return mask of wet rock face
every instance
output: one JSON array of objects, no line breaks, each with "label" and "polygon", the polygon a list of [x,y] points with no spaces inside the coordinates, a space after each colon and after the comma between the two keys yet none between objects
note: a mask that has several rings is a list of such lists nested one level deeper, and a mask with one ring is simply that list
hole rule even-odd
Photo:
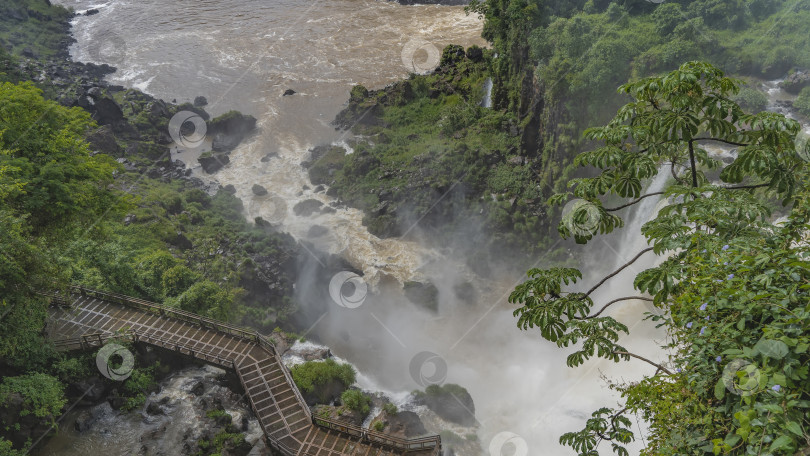
[{"label": "wet rock face", "polygon": [[465,426],[471,426],[476,423],[475,416],[475,407],[472,397],[466,389],[456,384],[447,384],[442,386],[436,385],[431,385],[426,388],[424,392],[417,392],[415,395],[415,400],[418,404],[426,406],[444,420],[459,424]]},{"label": "wet rock face", "polygon": [[266,188],[258,184],[254,184],[252,187],[252,191],[254,195],[261,196],[263,196],[268,194],[268,192]]},{"label": "wet rock face", "polygon": [[787,92],[793,94],[797,94],[804,88],[810,86],[810,70],[798,70],[784,79],[779,85]]},{"label": "wet rock face", "polygon": [[317,211],[319,211],[323,204],[322,202],[314,199],[307,199],[295,205],[293,208],[294,213],[298,216],[308,217]]},{"label": "wet rock face", "polygon": [[247,136],[255,130],[257,121],[255,117],[242,114],[236,111],[231,111],[208,122],[207,133],[213,138],[212,149],[218,152],[227,152],[232,150]]},{"label": "wet rock face", "polygon": [[382,432],[401,438],[412,438],[422,436],[428,434],[422,421],[417,413],[410,411],[399,411],[398,413],[390,414],[385,411],[383,411],[372,420],[372,423],[378,421],[382,422],[384,426]]}]

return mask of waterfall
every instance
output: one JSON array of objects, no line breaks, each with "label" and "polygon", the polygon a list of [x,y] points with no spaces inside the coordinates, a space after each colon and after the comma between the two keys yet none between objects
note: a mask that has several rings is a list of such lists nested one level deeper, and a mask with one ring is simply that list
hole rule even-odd
[{"label": "waterfall", "polygon": [[491,108],[491,95],[493,84],[492,79],[488,77],[485,81],[483,86],[484,94],[479,106],[486,108]]}]

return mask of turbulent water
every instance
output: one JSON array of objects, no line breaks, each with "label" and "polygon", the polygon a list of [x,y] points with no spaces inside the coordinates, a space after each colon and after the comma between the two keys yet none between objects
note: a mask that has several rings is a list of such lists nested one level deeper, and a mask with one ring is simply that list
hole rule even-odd
[{"label": "turbulent water", "polygon": [[[329,346],[335,354],[359,367],[361,388],[385,392],[405,407],[408,392],[436,379],[467,386],[475,402],[478,426],[468,429],[452,428],[457,435],[476,434],[485,454],[501,455],[490,443],[494,435],[510,431],[526,441],[528,454],[550,456],[571,454],[556,443],[560,433],[580,429],[590,412],[603,405],[616,405],[599,374],[627,382],[655,369],[636,360],[618,365],[592,361],[575,370],[565,367],[565,353],[531,332],[518,332],[506,297],[522,276],[477,278],[441,253],[423,246],[416,240],[379,239],[364,230],[361,213],[350,208],[311,217],[295,217],[292,206],[312,197],[328,204],[332,202],[325,194],[303,189],[310,184],[301,163],[310,147],[323,143],[339,143],[347,139],[328,124],[346,102],[352,84],[379,88],[408,74],[405,63],[429,58],[430,52],[409,52],[427,42],[441,49],[445,44],[482,45],[480,20],[465,15],[461,7],[409,6],[374,0],[331,0],[327,2],[295,0],[229,0],[223,1],[119,0],[101,4],[83,0],[59,0],[61,4],[80,10],[99,8],[99,14],[75,19],[74,33],[78,41],[72,52],[77,60],[111,64],[119,68],[110,82],[136,87],[166,100],[189,101],[201,94],[208,98],[207,110],[215,115],[234,108],[255,115],[260,119],[260,133],[232,153],[230,164],[213,176],[199,176],[235,186],[250,220],[257,216],[276,222],[298,239],[306,239],[310,227],[315,223],[329,228],[328,235],[310,240],[319,249],[340,254],[363,271],[373,291],[358,308],[342,308],[328,302],[309,334]],[[583,254],[585,263],[594,265],[588,277],[601,276],[626,262],[647,245],[637,231],[655,213],[656,201],[651,197],[630,212],[624,232],[595,240]],[[629,301],[608,312],[631,327],[631,336],[621,342],[631,351],[659,361],[663,355],[657,347],[662,335],[640,320],[648,304]],[[416,278],[429,278],[440,288],[438,313],[427,312],[389,291],[390,285]],[[631,278],[656,260],[649,254],[599,290],[597,302],[633,294]],[[472,280],[476,283],[477,299],[458,299],[453,286]],[[272,195],[257,199],[250,190],[261,183]],[[653,192],[665,185],[666,172],[649,185]],[[297,289],[328,285],[312,283],[304,275]],[[412,360],[429,351],[428,362],[412,367]],[[105,449],[91,445],[85,454],[103,454]],[[447,425],[427,418],[429,429]],[[263,163],[260,158],[275,153],[279,155]],[[287,88],[299,93],[282,98]],[[541,255],[535,266],[546,266]],[[73,454],[54,449],[50,454]],[[503,455],[520,448],[503,449]]]}]

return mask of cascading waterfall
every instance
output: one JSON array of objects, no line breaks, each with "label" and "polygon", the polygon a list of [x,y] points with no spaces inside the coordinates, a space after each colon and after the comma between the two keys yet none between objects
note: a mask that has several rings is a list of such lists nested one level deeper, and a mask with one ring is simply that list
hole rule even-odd
[{"label": "cascading waterfall", "polygon": [[483,86],[484,94],[482,99],[480,105],[485,108],[492,108],[491,101],[491,96],[493,85],[492,79],[489,76],[485,81]]},{"label": "cascading waterfall", "polygon": [[[304,240],[315,222],[328,228],[331,233],[314,241],[317,248],[340,254],[362,270],[372,286],[386,276],[401,282],[418,277],[430,278],[439,289],[438,311],[432,313],[382,289],[370,295],[358,309],[343,309],[326,302],[328,312],[309,333],[358,368],[361,388],[384,392],[401,407],[408,407],[409,392],[423,387],[409,370],[409,363],[421,350],[436,353],[447,365],[444,382],[461,384],[469,390],[475,402],[478,425],[470,429],[456,428],[457,434],[477,433],[485,453],[492,436],[505,430],[526,439],[530,453],[548,456],[571,454],[556,443],[560,433],[579,429],[595,408],[614,403],[617,398],[605,388],[597,373],[630,381],[652,371],[651,366],[635,361],[616,363],[594,360],[574,370],[565,367],[565,352],[531,332],[519,332],[506,297],[522,277],[475,279],[479,297],[472,302],[455,297],[453,286],[471,279],[471,273],[457,263],[415,242],[377,238],[365,231],[360,211],[338,208],[334,214],[319,214],[311,218],[294,216],[292,206],[311,197],[329,206],[333,198],[302,187],[310,182],[300,164],[313,144],[345,142],[345,136],[328,125],[348,97],[349,88],[358,82],[375,89],[407,75],[399,52],[411,36],[422,36],[439,47],[451,43],[482,45],[479,22],[458,8],[431,6],[402,7],[391,2],[336,0],[326,8],[309,9],[310,4],[301,0],[270,2],[255,0],[229,0],[179,8],[177,2],[119,0],[101,5],[101,13],[75,21],[78,59],[120,66],[112,81],[132,87],[140,87],[166,99],[190,100],[197,95],[208,95],[214,115],[233,108],[259,116],[261,133],[232,153],[231,164],[215,175],[204,177],[235,186],[250,219],[259,215],[271,220],[277,208],[273,199],[254,197],[250,186],[261,183],[284,202],[280,228]],[[627,212],[625,228],[609,236],[598,236],[583,253],[586,277],[594,281],[617,268],[647,246],[639,228],[655,215],[658,198],[648,198]],[[629,326],[632,333],[619,342],[631,351],[658,361],[663,356],[657,343],[664,335],[640,319],[650,308],[646,302],[627,301],[612,307],[608,313]],[[597,291],[597,303],[635,293],[631,282],[636,273],[660,260],[649,253]],[[645,191],[661,191],[669,176],[669,169],[662,169]],[[92,42],[105,40],[113,45],[114,53],[93,52]],[[777,109],[778,81],[767,82],[772,109]],[[491,107],[492,80],[486,79],[481,106]],[[93,6],[94,0],[57,1],[81,10]],[[281,98],[282,90],[292,87],[299,93]],[[47,454],[72,455],[57,449]],[[293,350],[286,361],[295,362]]]}]

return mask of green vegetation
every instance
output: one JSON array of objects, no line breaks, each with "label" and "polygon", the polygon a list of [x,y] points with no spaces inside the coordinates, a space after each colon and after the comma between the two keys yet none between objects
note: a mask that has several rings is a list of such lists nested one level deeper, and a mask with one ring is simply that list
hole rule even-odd
[{"label": "green vegetation", "polygon": [[398,409],[396,405],[392,403],[387,403],[383,405],[383,411],[389,415],[395,415],[398,413]]},{"label": "green vegetation", "polygon": [[[632,98],[606,126],[588,129],[586,137],[598,146],[577,156],[575,164],[599,169],[597,176],[572,180],[572,192],[555,195],[553,202],[561,202],[575,196],[584,202],[560,223],[560,234],[583,242],[621,226],[622,220],[602,204],[601,197],[611,195],[636,201],[643,199],[641,182],[672,166],[673,181],[665,190],[668,204],[642,230],[654,253],[665,258],[661,264],[637,274],[634,285],[659,311],[646,316],[667,330],[668,363],[660,364],[644,359],[657,370],[637,383],[614,383],[625,400],[620,409],[602,408],[594,412],[583,430],[562,435],[560,441],[583,455],[593,455],[601,443],[609,444],[616,454],[628,455],[623,445],[635,439],[628,416],[638,413],[649,426],[642,455],[764,454],[791,455],[809,447],[810,395],[807,390],[810,337],[810,269],[806,239],[810,225],[810,178],[804,150],[795,150],[799,123],[773,113],[747,114],[730,98],[739,91],[739,83],[708,64],[689,63],[662,77],[647,78],[621,87],[620,91]],[[573,268],[530,269],[529,280],[515,288],[509,300],[522,306],[515,311],[520,329],[538,328],[543,337],[561,347],[574,346],[566,361],[571,368],[595,356],[617,362],[637,357],[619,344],[620,335],[629,331],[625,325],[598,310],[604,304],[595,303],[590,293],[567,291],[565,285],[582,280],[582,272]],[[726,167],[702,148],[709,141],[738,146],[738,157]],[[770,208],[773,200],[781,201],[787,222],[774,225]]]},{"label": "green vegetation", "polygon": [[[46,57],[55,54],[67,37],[66,23],[73,13],[60,6],[53,5],[47,0],[30,0],[26,1],[0,0],[0,15],[4,16],[4,20],[0,20],[0,47],[18,54],[26,53],[30,56]],[[2,59],[2,53],[0,53],[0,62]]]},{"label": "green vegetation", "polygon": [[146,400],[146,396],[148,391],[156,386],[154,375],[155,370],[159,368],[159,362],[153,365],[145,368],[135,368],[128,379],[124,383],[123,389],[127,397],[122,409],[126,411],[142,407]]},{"label": "green vegetation", "polygon": [[[438,244],[445,244],[460,234],[477,248],[468,253],[473,259],[511,247],[518,260],[546,250],[557,210],[546,201],[572,178],[589,173],[573,164],[577,152],[590,143],[582,134],[588,126],[607,122],[628,97],[613,90],[619,85],[639,78],[672,70],[686,61],[700,59],[711,62],[727,72],[757,78],[777,78],[795,67],[810,67],[810,39],[805,26],[810,20],[810,1],[770,0],[680,0],[661,3],[639,0],[612,2],[605,0],[473,0],[466,11],[485,18],[483,37],[492,44],[493,50],[464,51],[456,46],[445,48],[437,72],[424,76],[415,75],[384,90],[370,91],[361,86],[352,89],[349,108],[338,116],[338,123],[365,137],[344,158],[334,148],[314,161],[311,176],[316,183],[329,184],[334,195],[365,212],[364,222],[372,233],[382,236],[397,236],[417,223]],[[734,97],[746,109],[757,111],[764,107],[763,95],[754,79]],[[478,107],[486,77],[493,79],[492,110]],[[469,232],[470,220],[483,227],[484,233]]]},{"label": "green vegetation", "polygon": [[810,118],[810,87],[805,87],[800,93],[794,103],[794,107],[803,115]]},{"label": "green vegetation", "polygon": [[[167,147],[162,143],[168,118],[181,107],[168,105],[133,90],[103,90],[99,96],[122,107],[125,123],[99,128],[84,109],[64,107],[74,103],[96,76],[85,77],[81,64],[74,68],[66,60],[69,41],[68,11],[44,0],[0,1],[0,260],[0,362],[7,387],[26,387],[36,411],[50,409],[49,416],[34,415],[49,424],[62,411],[64,385],[97,373],[93,357],[87,354],[61,355],[43,337],[49,301],[37,292],[66,289],[72,283],[127,294],[236,323],[247,323],[265,332],[282,325],[295,307],[291,299],[297,249],[293,238],[245,222],[240,201],[223,190],[209,196],[189,180],[170,178],[153,171],[168,168]],[[155,366],[138,367],[118,390],[123,399],[122,409],[140,408],[155,379]],[[26,443],[16,436],[14,444],[0,437],[1,453],[26,452]],[[215,128],[230,129],[234,112],[214,120]],[[56,82],[49,70],[67,73]],[[126,167],[115,162],[126,154]],[[36,426],[32,419],[21,427]],[[12,438],[4,427],[0,435]],[[14,397],[4,394],[3,404]]]},{"label": "green vegetation", "polygon": [[364,417],[370,412],[371,398],[360,390],[350,389],[343,392],[341,396],[341,401],[344,407],[360,413]]},{"label": "green vegetation", "polygon": [[324,387],[332,383],[336,382],[342,386],[342,389],[346,389],[356,381],[356,372],[350,364],[345,363],[339,364],[331,358],[324,361],[309,361],[295,366],[290,370],[294,381],[300,390],[305,393],[315,392],[317,388]]},{"label": "green vegetation", "polygon": [[378,420],[373,423],[372,428],[376,431],[381,432],[383,431],[385,427],[385,423],[381,421]]},{"label": "green vegetation", "polygon": [[[55,377],[41,373],[35,373],[14,377],[4,377],[0,386],[0,405],[8,402],[11,394],[19,394],[23,399],[23,406],[20,416],[32,415],[41,418],[47,419],[51,424],[55,424],[56,419],[67,402],[64,396],[64,387]],[[6,427],[15,423],[1,423]]]}]

